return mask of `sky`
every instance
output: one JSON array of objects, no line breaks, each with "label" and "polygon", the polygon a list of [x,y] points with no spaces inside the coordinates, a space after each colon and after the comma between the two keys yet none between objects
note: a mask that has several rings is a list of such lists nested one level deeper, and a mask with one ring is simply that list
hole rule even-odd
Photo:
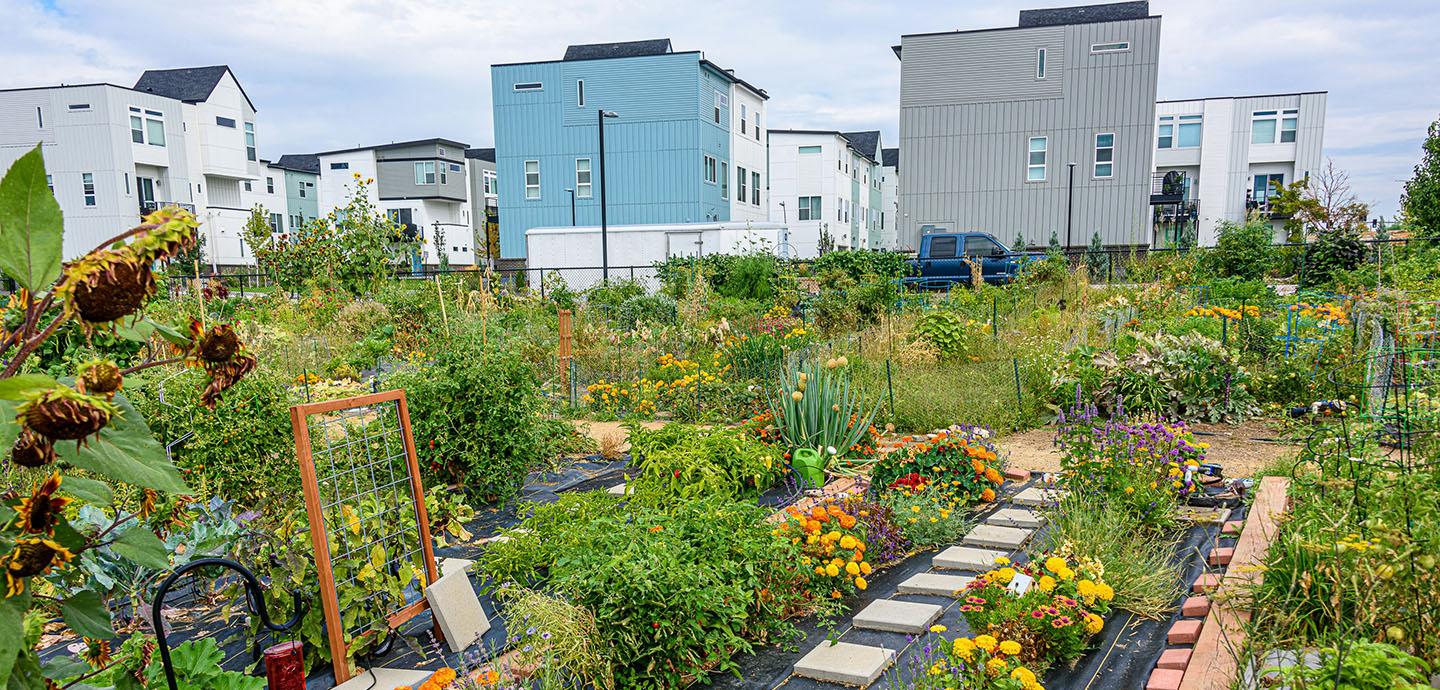
[{"label": "sky", "polygon": [[[610,0],[601,3],[582,0],[247,0],[243,2],[174,1],[0,0],[0,88],[98,82],[131,86],[145,69],[228,64],[256,105],[261,157],[442,136],[478,146],[492,145],[489,64],[559,59],[569,44],[669,37],[676,50],[696,50],[769,93],[768,123],[777,129],[879,129],[888,146],[898,141],[899,62],[890,50],[902,34],[1015,25],[1019,9],[1076,4],[1076,0],[924,0],[883,2],[788,0]],[[1158,93],[1161,100],[1322,90],[1329,91],[1325,154],[1350,175],[1355,193],[1379,215],[1394,216],[1429,122],[1440,116],[1440,53],[1430,45],[1440,28],[1440,0],[1310,0],[1275,4],[1248,0],[1151,0],[1151,13],[1163,16]]]}]

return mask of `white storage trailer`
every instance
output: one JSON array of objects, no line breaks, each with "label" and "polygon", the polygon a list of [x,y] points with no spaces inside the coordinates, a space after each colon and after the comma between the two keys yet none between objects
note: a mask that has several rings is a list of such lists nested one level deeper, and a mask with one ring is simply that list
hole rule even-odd
[{"label": "white storage trailer", "polygon": [[[764,251],[788,257],[813,256],[816,248],[810,246],[806,255],[797,249],[784,223],[728,222],[612,226],[607,229],[608,261],[611,279],[637,279],[653,289],[658,287],[653,264],[675,256],[693,256],[718,253],[735,254]],[[527,278],[536,288],[543,275],[558,272],[571,289],[582,290],[600,283],[603,278],[600,228],[596,226],[536,227],[527,231]]]}]

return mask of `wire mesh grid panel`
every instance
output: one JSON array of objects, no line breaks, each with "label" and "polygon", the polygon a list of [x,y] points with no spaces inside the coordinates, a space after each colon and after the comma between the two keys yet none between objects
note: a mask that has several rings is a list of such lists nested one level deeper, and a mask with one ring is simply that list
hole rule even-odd
[{"label": "wire mesh grid panel", "polygon": [[397,628],[426,609],[423,590],[438,577],[404,393],[396,390],[334,401],[293,406],[291,412],[326,624],[337,683],[349,678],[347,651],[360,637]]}]

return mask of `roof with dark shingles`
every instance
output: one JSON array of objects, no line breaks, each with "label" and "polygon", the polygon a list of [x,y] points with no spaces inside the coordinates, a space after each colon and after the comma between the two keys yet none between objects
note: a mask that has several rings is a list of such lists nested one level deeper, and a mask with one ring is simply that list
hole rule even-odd
[{"label": "roof with dark shingles", "polygon": [[900,152],[900,148],[884,148],[882,151],[882,165],[886,167],[898,167]]},{"label": "roof with dark shingles", "polygon": [[573,45],[567,47],[564,60],[581,60],[632,57],[667,54],[672,52],[671,40],[667,38],[635,41]]},{"label": "roof with dark shingles", "polygon": [[1052,26],[1142,19],[1149,16],[1149,3],[1145,0],[1092,5],[1026,10],[1019,11],[1019,27]]},{"label": "roof with dark shingles", "polygon": [[872,131],[844,132],[839,134],[848,141],[857,151],[874,161],[878,161],[880,157],[879,153],[880,133],[877,129]]},{"label": "roof with dark shingles", "polygon": [[[144,72],[134,86],[135,90],[172,98],[188,103],[197,103],[207,100],[220,80],[228,72],[234,73],[225,65],[203,67],[156,70],[148,70]],[[254,105],[245,93],[242,86],[241,91],[254,110]]]},{"label": "roof with dark shingles", "polygon": [[495,148],[469,148],[465,150],[465,157],[471,159],[477,159],[495,163]]},{"label": "roof with dark shingles", "polygon": [[312,154],[287,154],[282,156],[273,164],[279,168],[309,173],[320,174],[320,167],[319,156]]}]

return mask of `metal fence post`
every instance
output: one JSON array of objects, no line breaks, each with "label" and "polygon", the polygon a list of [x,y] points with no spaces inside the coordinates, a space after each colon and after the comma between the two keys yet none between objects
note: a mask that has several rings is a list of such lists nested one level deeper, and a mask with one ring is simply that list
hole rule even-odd
[{"label": "metal fence post", "polygon": [[[1020,377],[1018,367],[1018,358],[1012,357],[1012,365],[1015,385],[1017,404],[1016,411],[1018,415],[1023,414],[1023,404]],[[1017,416],[1017,428],[1019,420]]]},{"label": "metal fence post", "polygon": [[895,412],[894,405],[893,384],[893,380],[891,368],[891,361],[887,356],[886,363],[887,387],[888,401],[891,419],[893,423]]},{"label": "metal fence post", "polygon": [[539,277],[540,291],[542,299],[546,296],[545,290],[544,275],[544,269],[543,267],[539,269]]},{"label": "metal fence post", "polygon": [[991,322],[992,332],[992,338],[998,339],[998,294],[992,296],[992,318]]}]

